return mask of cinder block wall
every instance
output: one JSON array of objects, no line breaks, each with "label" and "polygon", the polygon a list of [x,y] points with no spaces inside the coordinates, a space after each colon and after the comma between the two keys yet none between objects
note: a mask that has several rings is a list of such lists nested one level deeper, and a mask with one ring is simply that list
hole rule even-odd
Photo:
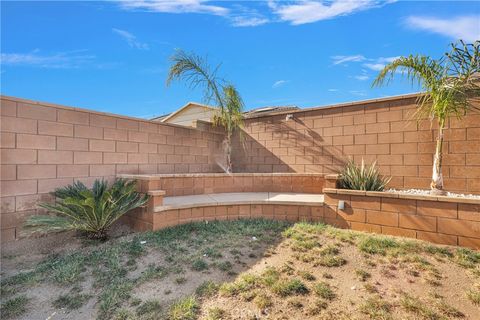
[{"label": "cinder block wall", "polygon": [[18,235],[19,227],[26,217],[38,212],[37,202],[51,200],[50,192],[56,188],[70,184],[77,180],[90,184],[97,178],[111,178],[120,173],[184,173],[219,172],[220,168],[214,162],[219,156],[223,134],[205,127],[201,130],[157,123],[144,120],[37,102],[1,96],[1,162],[0,186],[1,202],[1,235],[2,241],[14,239]]},{"label": "cinder block wall", "polygon": [[[244,131],[245,142],[243,147],[237,142],[233,152],[236,169],[241,172],[269,172],[332,173],[337,171],[348,156],[359,162],[363,159],[369,163],[376,160],[383,174],[392,176],[391,186],[398,188],[429,188],[436,137],[436,126],[431,127],[430,121],[420,121],[412,120],[418,95],[407,95],[369,101],[344,104],[322,108],[315,108],[293,112],[293,120],[286,121],[286,113],[247,119]],[[445,133],[443,171],[446,189],[453,191],[480,193],[480,113],[472,112],[461,121],[455,118],[449,119]]]}]

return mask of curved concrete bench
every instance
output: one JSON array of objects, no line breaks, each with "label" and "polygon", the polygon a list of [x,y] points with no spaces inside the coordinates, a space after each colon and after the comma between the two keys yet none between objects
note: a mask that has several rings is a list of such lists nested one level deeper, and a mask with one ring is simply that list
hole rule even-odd
[{"label": "curved concrete bench", "polygon": [[202,207],[220,206],[225,205],[229,206],[250,204],[257,205],[267,204],[276,205],[295,205],[314,206],[323,205],[324,198],[322,194],[287,193],[267,192],[241,192],[239,193],[225,193],[183,196],[171,197],[165,197],[163,200],[163,205],[154,208],[154,212],[160,212],[175,209],[180,209]]},{"label": "curved concrete bench", "polygon": [[147,207],[137,209],[128,213],[125,218],[134,229],[139,231],[156,230],[175,225],[196,221],[229,220],[244,218],[262,218],[292,221],[320,221],[324,218],[323,195],[319,194],[264,192],[256,192],[224,193],[168,197],[163,197],[164,191],[150,191],[151,199]]}]

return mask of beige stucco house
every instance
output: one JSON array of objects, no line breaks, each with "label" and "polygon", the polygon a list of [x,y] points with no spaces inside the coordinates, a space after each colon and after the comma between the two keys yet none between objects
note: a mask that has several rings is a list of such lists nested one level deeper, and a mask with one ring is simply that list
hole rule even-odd
[{"label": "beige stucco house", "polygon": [[193,102],[189,102],[179,109],[169,114],[157,117],[150,120],[155,121],[166,123],[176,124],[185,126],[194,127],[197,120],[207,121],[210,122],[216,109],[215,107],[210,106],[197,103]]},{"label": "beige stucco house", "polygon": [[[194,127],[196,126],[196,121],[199,120],[209,122],[210,123],[217,108],[210,106],[194,102],[188,102],[187,104],[172,113],[153,118],[150,120],[166,123],[176,124],[185,126]],[[282,112],[290,110],[297,110],[298,106],[271,106],[267,107],[263,107],[244,112],[245,118],[253,117],[257,116],[274,114],[278,112]]]}]

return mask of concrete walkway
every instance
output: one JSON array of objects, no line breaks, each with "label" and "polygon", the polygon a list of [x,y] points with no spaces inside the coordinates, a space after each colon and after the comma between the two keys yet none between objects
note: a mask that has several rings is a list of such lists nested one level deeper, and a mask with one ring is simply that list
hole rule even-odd
[{"label": "concrete walkway", "polygon": [[252,193],[248,192],[242,193],[224,193],[182,196],[169,197],[165,197],[163,201],[163,205],[155,208],[155,212],[165,211],[164,210],[211,206],[224,205],[257,204],[274,204],[316,206],[323,205],[324,199],[323,194],[289,193],[257,192]]}]

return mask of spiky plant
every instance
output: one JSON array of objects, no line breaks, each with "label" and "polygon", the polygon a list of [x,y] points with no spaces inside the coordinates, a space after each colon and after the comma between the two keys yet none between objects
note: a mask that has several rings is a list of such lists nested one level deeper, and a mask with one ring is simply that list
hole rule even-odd
[{"label": "spiky plant", "polygon": [[214,115],[212,120],[214,125],[223,127],[226,131],[225,144],[226,169],[227,173],[232,173],[232,167],[231,157],[232,147],[232,137],[234,132],[243,126],[243,109],[244,105],[238,90],[231,84],[226,83],[225,81],[217,76],[218,66],[212,69],[207,60],[193,53],[187,53],[181,50],[177,50],[175,54],[171,57],[172,62],[167,79],[167,86],[174,80],[184,80],[189,84],[190,88],[194,89],[200,86],[204,91],[204,100],[208,103],[212,103],[218,108]]},{"label": "spiky plant", "polygon": [[76,230],[85,232],[89,238],[98,239],[103,240],[107,238],[107,232],[113,223],[128,211],[136,208],[145,205],[148,200],[148,196],[139,194],[136,190],[136,182],[123,179],[117,179],[110,187],[106,180],[95,180],[92,189],[88,189],[82,182],[78,181],[68,186],[54,190],[57,199],[57,203],[41,203],[39,206],[57,215],[35,215],[30,217],[24,224],[24,228],[32,232],[56,232]]},{"label": "spiky plant", "polygon": [[372,163],[370,166],[366,165],[363,158],[361,164],[357,165],[353,160],[349,160],[342,169],[339,174],[339,187],[345,189],[357,190],[372,191],[383,191],[388,183],[390,182],[391,178],[380,175],[376,162]]},{"label": "spiky plant", "polygon": [[480,64],[480,40],[472,44],[467,44],[460,40],[457,44],[451,44],[451,51],[446,53],[441,59],[433,59],[427,56],[418,55],[398,58],[384,67],[374,81],[373,86],[379,86],[389,82],[398,74],[404,76],[414,84],[419,84],[425,93],[418,98],[416,116],[418,120],[428,118],[432,121],[436,120],[438,124],[438,133],[434,158],[431,186],[431,194],[445,194],[442,171],[442,163],[444,132],[449,117],[456,117],[460,120],[470,108],[479,108],[475,105],[480,95],[480,84],[479,80]]}]

